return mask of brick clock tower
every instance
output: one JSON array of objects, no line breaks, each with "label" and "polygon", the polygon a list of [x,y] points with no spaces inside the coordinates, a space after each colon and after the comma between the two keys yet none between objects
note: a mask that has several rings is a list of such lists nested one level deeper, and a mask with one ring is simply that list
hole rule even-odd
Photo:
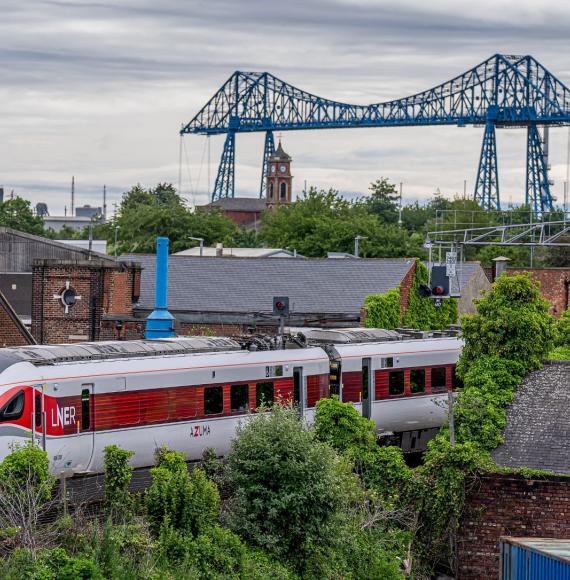
[{"label": "brick clock tower", "polygon": [[273,207],[291,203],[292,197],[292,185],[291,164],[292,158],[283,150],[281,141],[279,141],[278,147],[268,160],[266,180],[266,202],[269,210]]}]

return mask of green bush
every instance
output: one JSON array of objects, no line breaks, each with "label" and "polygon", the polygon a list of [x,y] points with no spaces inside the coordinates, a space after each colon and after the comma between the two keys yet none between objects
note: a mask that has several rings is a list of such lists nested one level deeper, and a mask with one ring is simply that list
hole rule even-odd
[{"label": "green bush", "polygon": [[158,536],[162,527],[167,526],[195,537],[210,528],[215,522],[218,516],[220,501],[219,494],[215,484],[208,479],[202,470],[196,468],[189,474],[186,465],[176,461],[176,454],[170,452],[165,455],[166,460],[151,470],[152,478],[152,483],[145,496],[146,512],[150,527],[153,533]]},{"label": "green bush", "polygon": [[315,433],[320,440],[330,445],[339,451],[344,452],[354,446],[365,446],[376,445],[376,436],[374,432],[375,424],[374,422],[361,416],[357,409],[351,403],[342,403],[337,395],[330,398],[318,400],[316,405],[315,424]]},{"label": "green bush", "polygon": [[539,368],[542,360],[552,348],[556,334],[554,318],[548,313],[549,303],[541,297],[538,285],[527,275],[508,276],[502,275],[494,283],[489,295],[477,301],[477,314],[462,317],[463,338],[465,342],[458,367],[459,374],[465,375],[469,368],[479,357],[489,355],[521,363],[525,372]]},{"label": "green bush", "polygon": [[570,348],[570,309],[563,312],[557,324],[557,346],[568,347]]},{"label": "green bush", "polygon": [[132,498],[129,492],[129,487],[132,477],[133,468],[129,465],[129,460],[134,454],[134,452],[125,450],[115,445],[109,445],[104,448],[105,490],[105,499],[108,512],[115,517],[124,517],[131,511],[132,505]]},{"label": "green bush", "polygon": [[42,496],[47,500],[51,496],[55,482],[55,478],[49,474],[49,461],[47,453],[34,444],[30,443],[22,446],[15,447],[11,453],[5,457],[0,466],[0,485],[5,491],[9,488],[15,492],[18,490],[23,491],[27,488]]},{"label": "green bush", "polygon": [[276,405],[271,412],[258,413],[240,426],[228,457],[228,475],[235,491],[231,509],[230,522],[234,530],[256,545],[301,561],[305,550],[311,547],[328,544],[334,534],[334,523],[355,494],[355,482],[348,465],[338,457],[332,448],[316,439],[313,432],[308,429],[294,408]]}]

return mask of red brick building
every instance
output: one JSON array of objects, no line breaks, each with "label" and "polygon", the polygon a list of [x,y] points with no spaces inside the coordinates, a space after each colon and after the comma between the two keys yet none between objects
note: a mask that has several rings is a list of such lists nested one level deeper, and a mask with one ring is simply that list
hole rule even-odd
[{"label": "red brick building", "polygon": [[4,295],[0,291],[0,347],[10,347],[30,345],[36,342],[33,337],[22,322],[13,308]]},{"label": "red brick building", "polygon": [[140,266],[136,263],[99,259],[92,260],[74,261],[35,260],[33,264],[32,303],[32,333],[38,343],[42,344],[105,340],[125,338],[140,338],[144,331],[144,322],[133,318],[133,306],[138,300],[140,293]]}]

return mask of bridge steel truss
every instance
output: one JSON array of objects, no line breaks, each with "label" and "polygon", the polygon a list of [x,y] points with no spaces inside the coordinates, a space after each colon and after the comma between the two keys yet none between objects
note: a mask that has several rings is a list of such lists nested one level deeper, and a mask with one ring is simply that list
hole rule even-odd
[{"label": "bridge steel truss", "polygon": [[466,72],[429,90],[401,99],[366,105],[355,105],[322,98],[297,88],[266,72],[261,73],[236,71],[182,130],[180,134],[227,135],[212,198],[233,197],[235,189],[235,138],[237,133],[266,132],[260,196],[264,191],[263,178],[268,156],[273,150],[273,131],[439,125],[483,125],[485,129],[474,198],[485,209],[500,209],[495,128],[525,127],[528,131],[527,158],[526,200],[538,214],[551,210],[553,202],[548,175],[547,147],[538,129],[570,124],[570,90],[530,55],[521,56],[497,54]]}]

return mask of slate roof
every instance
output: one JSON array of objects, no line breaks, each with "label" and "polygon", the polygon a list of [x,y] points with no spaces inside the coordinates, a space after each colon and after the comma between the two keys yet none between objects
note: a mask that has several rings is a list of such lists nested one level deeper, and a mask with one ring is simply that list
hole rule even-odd
[{"label": "slate roof", "polygon": [[278,146],[274,153],[270,156],[270,160],[274,160],[290,161],[293,159],[283,150],[282,146],[281,141],[279,141]]},{"label": "slate roof", "polygon": [[499,465],[507,467],[523,467],[547,470],[561,474],[570,474],[570,361],[569,363],[546,365],[541,369],[530,374],[524,379],[516,394],[515,398],[508,411],[506,428],[504,432],[504,443],[493,452],[492,456]]},{"label": "slate roof", "polygon": [[[413,264],[413,259],[366,259],[344,260],[325,259],[255,258],[215,258],[171,255],[169,261],[169,308],[173,311],[199,312],[242,313],[271,312],[273,296],[290,296],[291,313],[347,313],[358,315],[367,294],[382,293],[397,286]],[[155,255],[123,255],[120,260],[134,260],[143,266],[139,309],[152,310],[154,303]]]},{"label": "slate roof", "polygon": [[218,208],[224,211],[260,212],[266,210],[267,208],[266,200],[264,199],[249,197],[230,197],[226,198],[223,198],[201,207],[208,208]]}]

